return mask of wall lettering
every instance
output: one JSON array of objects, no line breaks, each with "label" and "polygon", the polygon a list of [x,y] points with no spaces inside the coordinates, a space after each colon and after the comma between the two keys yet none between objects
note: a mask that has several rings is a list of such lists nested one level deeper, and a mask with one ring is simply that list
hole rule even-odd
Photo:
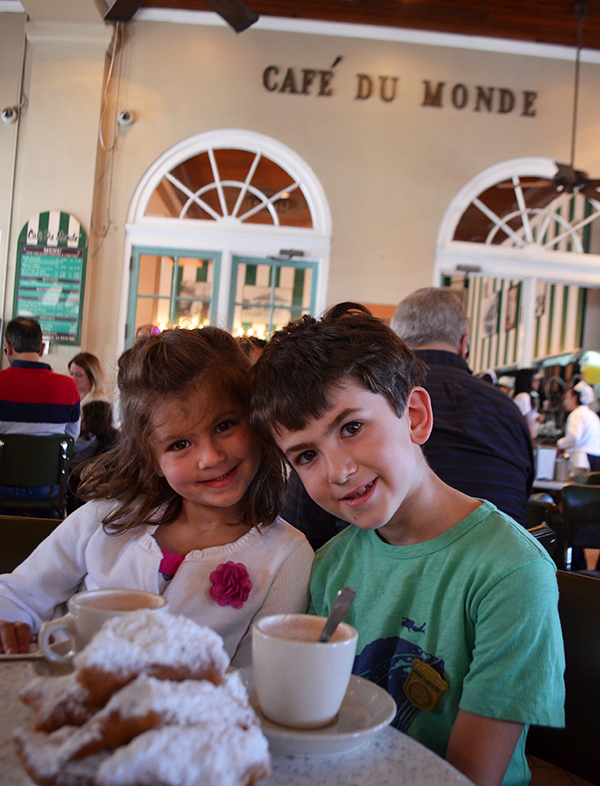
[{"label": "wall lettering", "polygon": [[[505,87],[470,85],[460,81],[450,86],[444,81],[423,79],[423,92],[422,107],[443,109],[449,106],[459,111],[463,110],[501,115],[516,113],[523,117],[535,117],[537,113],[536,104],[538,92],[529,90],[515,91]],[[322,97],[330,97],[334,95],[333,81],[334,69],[343,58],[338,54],[329,69],[290,67],[270,65],[265,68],[262,74],[263,87],[270,93]],[[399,76],[385,75],[374,76],[366,73],[357,73],[354,100],[364,102],[374,98],[390,104],[397,100]]]},{"label": "wall lettering", "polygon": [[[450,102],[453,107],[459,110],[466,109],[471,103],[473,111],[501,114],[508,114],[513,112],[518,102],[518,94],[507,88],[485,87],[478,85],[471,89],[462,83],[456,83],[450,91]],[[445,82],[439,82],[434,86],[430,80],[423,80],[424,90],[423,100],[421,106],[443,108]],[[536,117],[536,111],[534,104],[538,93],[534,91],[521,91],[521,108],[520,115],[526,117]]]},{"label": "wall lettering", "polygon": [[283,77],[279,78],[280,70],[277,66],[271,65],[266,68],[263,73],[263,86],[270,92],[286,93],[304,95],[314,94],[320,96],[330,96],[334,94],[331,85],[333,70],[320,70],[307,68],[299,69],[288,68]]},{"label": "wall lettering", "polygon": [[[396,97],[397,85],[399,77],[382,75],[378,76],[379,86],[379,96],[381,100],[388,103],[394,101]],[[366,74],[357,74],[357,91],[355,96],[355,100],[365,100],[370,98],[373,94],[374,82],[374,78]]]}]

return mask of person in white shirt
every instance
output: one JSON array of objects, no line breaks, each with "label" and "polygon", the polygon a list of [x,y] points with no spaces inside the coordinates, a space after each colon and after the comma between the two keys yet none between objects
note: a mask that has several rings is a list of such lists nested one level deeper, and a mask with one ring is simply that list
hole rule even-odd
[{"label": "person in white shirt", "polygon": [[527,424],[533,444],[535,443],[538,435],[539,427],[537,411],[532,396],[532,386],[534,373],[534,369],[519,369],[516,373],[513,396],[513,400],[519,409]]},{"label": "person in white shirt", "polygon": [[572,467],[585,471],[593,471],[597,469],[600,457],[600,418],[593,411],[589,409],[589,405],[594,399],[593,389],[585,381],[581,380],[572,387],[567,389],[564,401],[565,409],[570,413],[567,419],[565,429],[565,436],[557,441],[557,446],[561,451],[570,453],[572,458]]}]

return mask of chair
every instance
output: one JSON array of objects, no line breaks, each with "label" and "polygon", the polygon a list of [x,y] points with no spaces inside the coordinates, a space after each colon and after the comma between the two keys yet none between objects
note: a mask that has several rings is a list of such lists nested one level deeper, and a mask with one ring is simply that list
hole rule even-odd
[{"label": "chair", "polygon": [[567,550],[566,564],[568,570],[571,564],[570,550],[574,548],[586,548],[595,549],[600,548],[600,486],[588,484],[570,483],[563,487],[561,494],[564,528],[564,537]]},{"label": "chair", "polygon": [[559,507],[546,494],[533,495],[528,499],[526,528],[546,549],[556,564],[558,569],[564,569],[564,550],[565,552],[562,516]]},{"label": "chair", "polygon": [[581,484],[600,485],[600,472],[595,471],[576,475],[572,478],[573,482]]},{"label": "chair", "polygon": [[0,516],[0,573],[12,572],[61,522],[60,520],[17,516]]},{"label": "chair", "polygon": [[0,490],[0,508],[14,510],[50,510],[58,517],[65,518],[65,497],[69,464],[74,442],[72,437],[65,434],[60,434],[45,436],[14,434],[0,435],[0,485],[25,487],[42,486],[57,487],[57,491],[53,492],[51,496],[40,499],[16,499],[3,496]]},{"label": "chair", "polygon": [[564,729],[557,729],[534,726],[530,729],[527,742],[528,753],[595,784],[600,784],[600,758],[598,751],[600,736],[600,627],[600,579],[559,570],[557,574],[560,595],[559,610],[565,646],[566,666],[565,678],[566,692],[565,714],[567,723]]}]

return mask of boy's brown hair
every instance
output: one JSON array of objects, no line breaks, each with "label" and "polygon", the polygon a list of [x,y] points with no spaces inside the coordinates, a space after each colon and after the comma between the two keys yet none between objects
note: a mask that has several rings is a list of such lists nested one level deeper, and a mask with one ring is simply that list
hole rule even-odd
[{"label": "boy's brown hair", "polygon": [[307,315],[274,333],[253,369],[253,385],[251,399],[251,420],[259,431],[265,435],[281,426],[290,431],[300,431],[311,419],[321,417],[331,406],[328,396],[332,388],[343,383],[350,377],[370,391],[384,396],[398,417],[402,417],[410,390],[424,382],[426,367],[393,331],[360,304],[345,302],[332,307],[319,320]]},{"label": "boy's brown hair", "polygon": [[[113,448],[86,466],[78,493],[82,499],[109,499],[117,501],[116,507],[103,519],[104,527],[118,533],[145,523],[172,523],[181,513],[182,499],[159,474],[153,439],[152,417],[157,406],[173,401],[185,401],[189,394],[199,388],[212,388],[207,406],[214,407],[215,397],[230,395],[244,408],[248,409],[250,364],[235,338],[215,326],[195,330],[173,329],[136,343],[119,357],[118,382],[122,419],[117,442]],[[271,447],[264,446],[259,468],[247,491],[246,522],[252,525],[268,525],[274,521],[281,507],[285,485],[285,475],[282,461]]]}]

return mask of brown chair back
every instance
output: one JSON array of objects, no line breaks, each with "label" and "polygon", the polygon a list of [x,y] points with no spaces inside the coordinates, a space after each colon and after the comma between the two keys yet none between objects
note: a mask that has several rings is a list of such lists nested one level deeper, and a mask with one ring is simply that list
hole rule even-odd
[{"label": "brown chair back", "polygon": [[559,610],[565,647],[566,665],[565,679],[566,693],[565,711],[566,723],[564,730],[534,726],[530,728],[527,743],[527,752],[595,784],[600,784],[600,758],[599,754],[600,722],[600,579],[578,574],[559,571],[557,575],[560,595]]},{"label": "brown chair back", "polygon": [[561,497],[566,543],[567,547],[594,548],[600,548],[600,486],[592,484],[569,483],[562,488]]},{"label": "brown chair back", "polygon": [[564,569],[564,551],[562,515],[559,507],[554,502],[546,500],[545,495],[533,495],[528,499],[526,528],[546,549],[559,569]]},{"label": "brown chair back", "polygon": [[4,516],[0,517],[0,573],[6,573],[11,572],[28,557],[37,546],[60,524],[60,520],[15,516]]}]

